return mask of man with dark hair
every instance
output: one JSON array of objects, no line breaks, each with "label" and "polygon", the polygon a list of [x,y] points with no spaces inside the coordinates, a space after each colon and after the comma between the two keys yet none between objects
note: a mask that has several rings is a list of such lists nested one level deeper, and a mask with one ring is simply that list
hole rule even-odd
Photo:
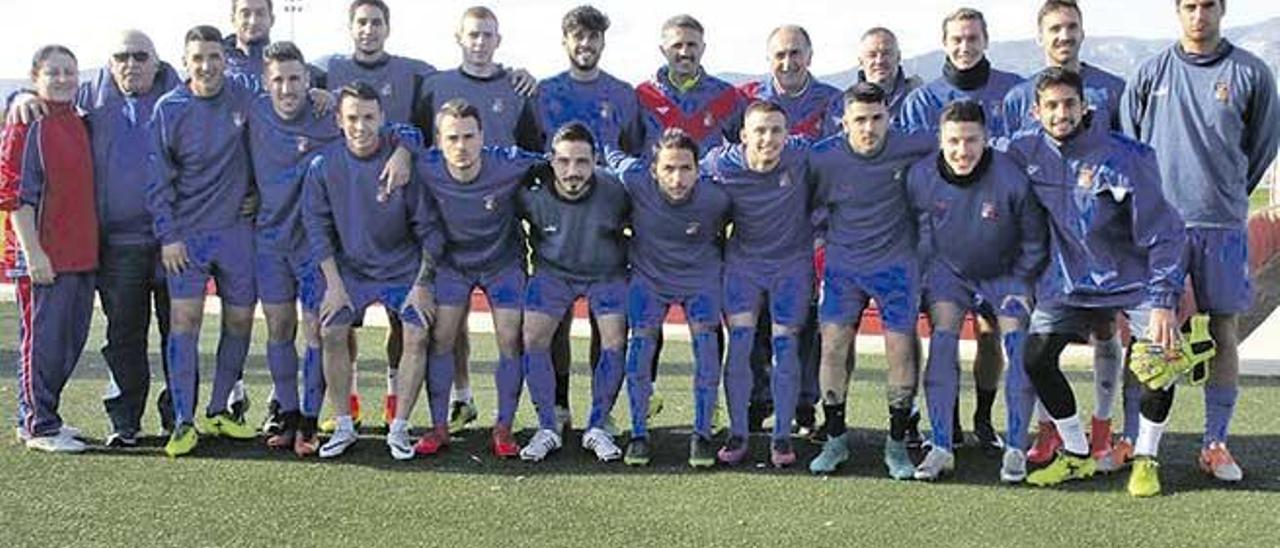
[{"label": "man with dark hair", "polygon": [[649,405],[653,390],[652,368],[657,352],[657,335],[672,304],[679,304],[686,313],[693,348],[694,366],[694,417],[688,463],[697,468],[713,466],[717,458],[710,431],[720,383],[721,355],[717,334],[721,328],[721,288],[722,266],[720,246],[729,212],[729,199],[719,187],[698,173],[698,142],[678,127],[664,131],[651,152],[652,161],[630,157],[617,150],[608,151],[609,163],[632,199],[632,236],[629,252],[632,270],[627,293],[627,322],[631,330],[626,359],[626,378],[633,431],[623,461],[630,466],[649,465],[653,449],[648,426]]},{"label": "man with dark hair", "polygon": [[1060,353],[1072,339],[1087,335],[1096,322],[1126,310],[1135,334],[1144,336],[1169,353],[1175,348],[1178,331],[1174,309],[1183,289],[1186,238],[1181,218],[1163,197],[1154,151],[1109,129],[1106,124],[1088,124],[1082,80],[1077,72],[1051,67],[1038,77],[1036,110],[1039,126],[1018,136],[1009,144],[1009,153],[1028,175],[1035,195],[1048,213],[1050,235],[1049,264],[1038,282],[1036,305],[1031,318],[1025,356],[1027,374],[1063,440],[1063,451],[1046,467],[1027,474],[1026,481],[1034,485],[1049,485],[1091,477],[1097,469],[1077,413],[1075,396],[1058,363]]},{"label": "man with dark hair", "polygon": [[827,439],[820,454],[809,465],[814,474],[832,473],[850,457],[850,440],[846,430],[845,410],[853,344],[860,319],[870,300],[875,299],[883,324],[888,369],[887,396],[890,426],[883,459],[891,478],[910,479],[915,471],[906,449],[906,438],[917,385],[918,363],[916,326],[919,308],[920,279],[905,186],[905,174],[910,165],[934,152],[937,142],[926,134],[909,135],[891,129],[886,93],[877,86],[863,81],[845,92],[844,132],[815,144],[810,154],[809,176],[815,186],[817,214],[825,225],[826,262],[823,277],[820,313],[822,340],[820,381]]},{"label": "man with dark hair", "polygon": [[[1093,123],[1106,124],[1113,130],[1119,130],[1119,102],[1124,90],[1124,80],[1079,59],[1084,36],[1082,12],[1074,0],[1046,0],[1038,12],[1037,22],[1039,33],[1037,40],[1043,49],[1047,68],[1063,68],[1080,73],[1084,86],[1084,95]],[[1123,362],[1121,345],[1114,318],[1095,325],[1091,335],[1094,352],[1094,373],[1095,407],[1090,426],[1090,452],[1098,461],[1100,470],[1109,471],[1124,465],[1132,454],[1132,442],[1136,437],[1138,425],[1138,386],[1131,376],[1125,375],[1123,437],[1112,447],[1111,414],[1117,388],[1121,382]],[[1034,116],[1037,82],[1034,77],[1012,89],[1005,99],[1005,112],[1010,135],[1021,129],[1027,129],[1038,123]],[[1026,456],[1033,465],[1050,461],[1062,442],[1042,406],[1037,406],[1039,417],[1036,439]]]},{"label": "man with dark hair", "polygon": [[223,41],[227,59],[227,68],[228,76],[243,79],[244,83],[253,89],[263,91],[262,78],[265,63],[263,53],[270,41],[270,32],[275,20],[272,0],[231,0],[231,22],[235,33],[226,36]]},{"label": "man with dark hair", "polygon": [[[1186,222],[1190,274],[1196,310],[1210,314],[1209,329],[1218,348],[1205,389],[1205,429],[1200,457],[1200,468],[1220,481],[1239,482],[1244,474],[1226,447],[1228,432],[1238,393],[1238,315],[1250,308],[1251,292],[1248,270],[1248,235],[1246,227],[1250,196],[1275,158],[1280,144],[1280,115],[1274,76],[1262,59],[1223,38],[1220,25],[1226,10],[1225,0],[1177,0],[1176,5],[1183,32],[1180,40],[1143,64],[1131,80],[1122,101],[1121,118],[1125,133],[1153,147],[1162,176],[1164,193]],[[1154,456],[1153,445],[1146,454]]]},{"label": "man with dark hair", "polygon": [[337,429],[317,453],[324,459],[342,455],[357,439],[349,407],[351,366],[349,332],[352,324],[373,302],[379,302],[392,314],[400,317],[403,328],[403,370],[395,393],[403,399],[388,429],[386,443],[393,458],[403,460],[414,458],[414,447],[409,438],[407,421],[425,379],[427,345],[435,312],[433,281],[444,239],[439,216],[425,186],[412,183],[387,193],[378,183],[382,166],[389,161],[393,151],[380,131],[385,121],[377,89],[359,80],[341,88],[338,101],[338,122],[345,140],[331,144],[312,160],[306,176],[304,220],[313,258],[317,260],[323,273],[323,297],[318,308],[328,400],[334,406]]},{"label": "man with dark hair", "polygon": [[645,134],[648,144],[656,142],[665,129],[680,128],[698,144],[700,149],[707,150],[726,140],[736,143],[741,125],[741,114],[747,103],[740,93],[730,84],[708,74],[701,62],[705,47],[703,26],[690,15],[677,15],[663,23],[660,49],[667,62],[652,79],[637,86],[637,97],[644,114]]},{"label": "man with dark hair", "polygon": [[[757,101],[746,108],[740,144],[713,149],[703,161],[704,171],[730,198],[733,228],[725,255],[724,306],[729,328],[727,367],[724,375],[726,399],[730,417],[730,436],[717,458],[725,464],[738,464],[748,455],[748,428],[754,424],[748,411],[753,382],[772,388],[771,399],[776,405],[770,457],[774,466],[786,466],[796,458],[790,441],[792,421],[801,391],[801,362],[798,339],[807,319],[813,286],[813,231],[809,216],[810,191],[805,179],[808,145],[797,139],[788,139],[788,123],[784,108],[773,102]],[[764,336],[773,355],[772,374],[767,366],[758,374],[752,366],[751,352],[757,341],[758,320],[764,310],[770,319]]]},{"label": "man with dark hair", "polygon": [[960,101],[949,104],[941,113],[940,153],[917,162],[908,173],[906,182],[913,216],[917,221],[925,300],[929,311],[931,331],[924,385],[932,428],[932,447],[916,469],[915,479],[935,480],[955,469],[951,432],[959,383],[958,338],[966,310],[982,308],[997,319],[1008,369],[1006,387],[1009,447],[1000,478],[1005,482],[1021,482],[1026,474],[1026,459],[1022,447],[1035,395],[1026,377],[1022,357],[1034,283],[1046,258],[1047,235],[1044,216],[1020,167],[1000,152],[989,148],[983,108],[975,102]]},{"label": "man with dark hair", "polygon": [[866,31],[861,38],[858,55],[859,63],[858,81],[876,84],[885,90],[889,97],[888,104],[895,125],[899,124],[903,102],[909,93],[922,86],[923,82],[919,76],[908,76],[901,66],[901,52],[896,35],[889,29],[882,27],[875,27]]},{"label": "man with dark hair", "polygon": [[[579,297],[586,299],[601,338],[598,361],[593,366],[591,410],[581,446],[594,453],[600,461],[613,461],[623,455],[605,426],[624,378],[623,352],[627,334],[625,317],[627,257],[624,229],[630,222],[630,204],[625,190],[616,179],[595,167],[598,162],[594,137],[585,124],[572,122],[558,129],[553,138],[550,169],[535,169],[517,196],[521,216],[527,223],[534,267],[524,297],[524,357],[530,391],[547,389],[536,385],[534,371],[552,371],[551,343],[560,320]],[[540,460],[556,447],[549,443],[538,444],[536,436],[520,453],[525,460]]]}]

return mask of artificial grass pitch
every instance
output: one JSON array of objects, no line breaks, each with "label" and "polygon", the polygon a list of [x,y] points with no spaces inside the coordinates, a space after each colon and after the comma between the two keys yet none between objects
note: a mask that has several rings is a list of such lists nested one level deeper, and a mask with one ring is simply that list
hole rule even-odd
[{"label": "artificial grass pitch", "polygon": [[[162,438],[148,437],[138,450],[99,450],[107,425],[100,401],[106,381],[99,316],[81,365],[63,397],[63,416],[95,442],[90,453],[81,456],[45,455],[23,449],[8,430],[0,444],[0,537],[10,546],[112,545],[145,546],[319,545],[694,546],[962,546],[1063,545],[1186,546],[1271,544],[1280,503],[1280,423],[1273,406],[1280,398],[1280,380],[1245,379],[1230,446],[1245,470],[1245,481],[1226,487],[1202,475],[1195,465],[1203,414],[1201,390],[1181,388],[1160,459],[1165,496],[1137,501],[1123,492],[1127,471],[1060,488],[1042,489],[998,483],[999,458],[973,449],[958,449],[956,474],[936,484],[888,480],[880,460],[888,417],[883,398],[884,363],[879,357],[861,355],[850,396],[849,420],[855,440],[853,459],[835,476],[814,478],[806,469],[819,447],[797,439],[798,466],[780,471],[767,467],[768,437],[753,434],[751,459],[743,466],[695,472],[686,466],[692,397],[688,345],[668,343],[657,386],[667,405],[654,422],[654,465],[642,468],[600,463],[580,447],[580,429],[566,436],[564,448],[540,464],[496,460],[486,448],[495,400],[491,375],[495,353],[490,334],[473,335],[473,384],[482,417],[438,457],[393,462],[378,431],[383,378],[382,328],[360,330],[363,407],[367,435],[336,461],[301,460],[288,453],[268,451],[263,443],[204,439],[192,456],[169,460],[161,452]],[[263,355],[264,325],[258,323],[246,375],[253,404],[250,420],[261,421],[270,384]],[[584,341],[575,341],[575,374],[571,382],[575,428],[586,422],[589,382]],[[15,307],[3,302],[0,315],[0,358],[12,376],[16,342]],[[208,395],[217,320],[209,317],[203,339],[202,397]],[[1093,408],[1089,372],[1078,368],[1069,372],[1084,414]],[[526,396],[517,422],[522,443],[532,434],[533,412]],[[966,372],[960,412],[968,429],[973,406],[971,378]],[[0,385],[0,409],[16,409],[13,376]],[[620,427],[628,426],[625,390],[614,413]],[[143,425],[150,435],[160,427],[150,406]],[[426,425],[425,395],[414,413],[416,425]],[[1003,425],[1003,406],[996,404],[997,427]],[[158,358],[152,354],[154,377],[160,379]]]}]

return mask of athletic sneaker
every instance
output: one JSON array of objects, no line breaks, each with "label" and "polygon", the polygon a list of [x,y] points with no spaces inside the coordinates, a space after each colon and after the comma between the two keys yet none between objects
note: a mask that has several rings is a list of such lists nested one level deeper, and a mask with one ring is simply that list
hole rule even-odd
[{"label": "athletic sneaker", "polygon": [[1038,430],[1033,445],[1027,454],[1029,463],[1038,465],[1046,463],[1053,459],[1056,453],[1061,449],[1062,443],[1061,439],[1057,432],[1055,424],[1050,421],[1040,421],[1038,424]]},{"label": "athletic sneaker", "polygon": [[228,398],[227,407],[229,414],[238,422],[244,422],[245,417],[251,407],[251,403],[248,395],[245,390],[243,380],[238,380],[234,386]]},{"label": "athletic sneaker", "polygon": [[510,426],[500,425],[495,424],[492,429],[491,440],[491,447],[494,455],[500,458],[510,458],[518,456],[520,448],[513,435]]},{"label": "athletic sneaker", "polygon": [[385,394],[383,400],[383,424],[389,428],[395,417],[398,403],[398,400],[396,394]]},{"label": "athletic sneaker", "polygon": [[1111,424],[1109,420],[1101,419],[1095,416],[1091,418],[1090,440],[1090,454],[1096,460],[1102,461],[1108,457],[1111,452],[1112,446],[1112,439]]},{"label": "athletic sneaker", "polygon": [[819,454],[808,464],[812,474],[832,474],[845,462],[850,458],[851,452],[849,444],[849,434],[847,432],[835,437],[831,437],[825,441]]},{"label": "athletic sneaker", "polygon": [[111,448],[126,448],[137,447],[139,442],[137,433],[117,432],[112,432],[104,439],[103,446]]},{"label": "athletic sneaker", "polygon": [[403,461],[411,460],[415,454],[415,450],[414,445],[409,435],[407,424],[401,423],[393,423],[388,429],[385,442],[393,459]]},{"label": "athletic sneaker", "polygon": [[742,462],[746,457],[749,451],[749,443],[747,438],[742,436],[729,436],[726,441],[725,445],[721,447],[717,453],[717,460],[722,463],[728,465],[736,465]]},{"label": "athletic sneaker", "polygon": [[568,407],[557,405],[555,407],[556,423],[560,433],[572,431],[572,415],[571,411]]},{"label": "athletic sneaker", "polygon": [[1049,465],[1027,475],[1026,482],[1032,485],[1041,486],[1057,485],[1067,481],[1091,478],[1096,473],[1096,462],[1089,456],[1076,456],[1062,451]]},{"label": "athletic sneaker", "polygon": [[265,444],[270,448],[274,449],[289,450],[293,449],[298,428],[302,418],[300,412],[295,411],[278,414],[276,432],[268,437]]},{"label": "athletic sneaker", "polygon": [[797,458],[790,439],[773,440],[771,448],[770,460],[774,467],[783,468],[793,465]]},{"label": "athletic sneaker", "polygon": [[562,448],[562,439],[559,433],[551,429],[539,429],[525,446],[518,452],[521,459],[527,462],[536,462],[541,461],[547,457],[550,453]]},{"label": "athletic sneaker", "polygon": [[1025,453],[1021,449],[1011,448],[1005,450],[1000,471],[1000,478],[1002,482],[1009,483],[1021,483],[1026,479],[1027,473],[1027,458]]},{"label": "athletic sneaker", "polygon": [[164,448],[164,452],[170,457],[176,457],[187,454],[194,450],[198,442],[198,434],[194,426],[188,423],[184,423],[176,426]]},{"label": "athletic sneaker", "polygon": [[[351,394],[349,397],[349,410],[354,427],[358,431],[362,423],[360,409],[360,398],[358,394]],[[329,417],[319,424],[319,431],[326,433],[332,433],[337,429],[336,419],[333,417]]]},{"label": "athletic sneaker", "polygon": [[650,403],[647,415],[647,419],[652,419],[659,415],[664,408],[665,402],[664,398],[659,393],[653,392],[650,399]]},{"label": "athletic sneaker", "polygon": [[328,440],[319,449],[318,453],[319,457],[325,459],[338,457],[358,441],[358,435],[354,429],[348,429],[340,428],[335,430]]},{"label": "athletic sneaker", "polygon": [[[79,428],[64,424],[59,429],[58,435],[73,438],[82,438],[82,432]],[[33,437],[24,427],[20,426],[15,428],[15,437],[19,442],[24,444]]]},{"label": "athletic sneaker", "polygon": [[886,436],[884,452],[884,461],[889,475],[892,479],[899,480],[911,479],[915,472],[915,467],[909,456],[905,439],[900,441],[896,441]]},{"label": "athletic sneaker", "polygon": [[953,452],[934,446],[926,455],[924,459],[915,469],[913,477],[918,480],[933,481],[940,479],[943,475],[948,475],[954,471],[955,467],[955,460]]},{"label": "athletic sneaker", "polygon": [[434,455],[449,444],[450,440],[447,426],[440,425],[433,428],[433,430],[427,433],[415,444],[414,448],[415,454],[426,456]]},{"label": "athletic sneaker", "polygon": [[1202,449],[1199,459],[1199,464],[1202,471],[1220,481],[1227,482],[1240,482],[1243,478],[1243,472],[1223,442],[1213,442],[1207,447]]},{"label": "athletic sneaker", "polygon": [[1004,449],[1004,442],[995,429],[989,418],[974,422],[974,434],[976,441],[977,447],[987,454],[996,455],[1000,454]]},{"label": "athletic sneaker", "polygon": [[247,440],[257,438],[256,430],[242,421],[234,418],[230,412],[225,411],[214,415],[198,418],[196,422],[196,428],[203,435],[216,437],[221,436],[241,440]]},{"label": "athletic sneaker", "polygon": [[646,438],[631,438],[627,446],[624,458],[624,463],[629,466],[645,466],[650,463],[651,453],[650,446]]},{"label": "athletic sneaker", "polygon": [[87,447],[85,443],[72,437],[60,433],[52,436],[39,436],[33,437],[26,441],[25,445],[27,449],[36,450],[51,453],[80,453],[85,451]]},{"label": "athletic sneaker", "polygon": [[1120,470],[1129,465],[1133,458],[1134,450],[1133,443],[1126,438],[1122,437],[1113,443],[1108,453],[1103,458],[1095,458],[1099,472],[1108,473]]},{"label": "athletic sneaker", "polygon": [[587,450],[593,451],[599,461],[606,462],[610,462],[618,459],[622,457],[622,450],[618,447],[614,441],[614,437],[605,430],[598,428],[593,428],[585,432],[582,439],[582,447]]},{"label": "athletic sneaker", "polygon": [[284,430],[284,418],[279,409],[279,404],[276,400],[272,399],[268,401],[267,414],[260,428],[264,435],[272,436],[278,434]]},{"label": "athletic sneaker", "polygon": [[449,418],[449,434],[455,434],[463,430],[470,424],[476,420],[478,416],[478,411],[472,399],[465,401],[455,401],[451,404],[451,408]]},{"label": "athletic sneaker", "polygon": [[296,456],[304,458],[316,454],[319,447],[319,442],[317,434],[318,428],[316,418],[303,416],[300,420],[298,430],[295,436],[293,449]]},{"label": "athletic sneaker", "polygon": [[716,461],[716,453],[713,442],[709,439],[695,433],[690,436],[688,465],[694,468],[705,468],[713,466]]},{"label": "athletic sneaker", "polygon": [[1159,477],[1159,464],[1153,457],[1141,456],[1134,459],[1130,476],[1127,483],[1127,490],[1130,495],[1136,497],[1152,497],[1160,494],[1161,488]]}]

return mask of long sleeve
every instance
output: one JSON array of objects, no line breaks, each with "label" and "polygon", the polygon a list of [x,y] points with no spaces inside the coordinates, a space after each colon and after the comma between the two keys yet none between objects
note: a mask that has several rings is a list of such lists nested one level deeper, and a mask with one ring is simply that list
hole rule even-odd
[{"label": "long sleeve", "polygon": [[[536,98],[529,98],[525,102],[517,122],[515,140],[516,146],[532,151],[546,148],[546,137],[544,133],[544,128],[540,127],[536,110]],[[554,128],[545,128],[549,131],[554,131]]]},{"label": "long sleeve", "polygon": [[931,197],[920,173],[921,169],[913,169],[908,172],[906,185],[910,215],[916,227],[917,243],[917,254],[923,268],[934,254],[933,237],[933,229],[930,208]]},{"label": "long sleeve", "polygon": [[1154,154],[1150,149],[1135,153],[1133,167],[1132,228],[1136,244],[1148,250],[1149,275],[1147,303],[1154,307],[1173,308],[1181,297],[1186,269],[1185,256],[1186,235],[1183,220],[1163,196],[1161,189],[1161,178]]},{"label": "long sleeve", "polygon": [[162,245],[180,241],[184,238],[177,225],[175,217],[176,187],[177,169],[171,156],[171,150],[168,143],[170,137],[163,109],[157,108],[153,113],[150,130],[153,137],[154,148],[147,156],[151,179],[147,186],[147,209],[152,216],[155,235]]},{"label": "long sleeve", "polygon": [[304,184],[303,224],[314,259],[318,262],[333,258],[338,247],[337,234],[332,209],[325,182],[325,161],[323,157],[318,157],[313,160],[308,168]]},{"label": "long sleeve", "polygon": [[27,205],[37,209],[40,205],[45,183],[45,174],[39,135],[40,135],[41,122],[37,122],[31,125],[23,154],[21,178],[20,183],[20,206]]},{"label": "long sleeve", "polygon": [[1275,159],[1280,145],[1280,110],[1277,106],[1277,91],[1275,81],[1270,74],[1263,73],[1257,80],[1259,85],[1254,89],[1248,108],[1243,143],[1248,162],[1247,190],[1251,194],[1261,181],[1267,170]]},{"label": "long sleeve", "polygon": [[1144,141],[1142,133],[1144,129],[1142,123],[1145,116],[1149,94],[1150,81],[1145,67],[1142,67],[1127,84],[1121,98],[1120,107],[1118,115],[1121,128],[1124,134],[1136,140]]},{"label": "long sleeve", "polygon": [[441,263],[444,247],[444,233],[442,219],[435,205],[435,200],[431,198],[428,185],[417,182],[413,182],[404,189],[407,200],[411,207],[409,221],[412,232],[420,244],[423,254],[422,259],[425,272],[420,272],[419,280],[428,281],[434,277],[434,268]]},{"label": "long sleeve", "polygon": [[1027,181],[1019,215],[1021,238],[1019,249],[1019,255],[1012,266],[1012,274],[1020,283],[1025,284],[1022,294],[1027,295],[1031,294],[1031,286],[1045,266],[1048,260],[1049,233],[1047,213],[1031,190],[1031,183]]},{"label": "long sleeve", "polygon": [[21,205],[20,197],[22,173],[22,163],[28,131],[28,126],[21,124],[11,124],[4,127],[3,132],[0,136],[0,211],[16,211]]}]

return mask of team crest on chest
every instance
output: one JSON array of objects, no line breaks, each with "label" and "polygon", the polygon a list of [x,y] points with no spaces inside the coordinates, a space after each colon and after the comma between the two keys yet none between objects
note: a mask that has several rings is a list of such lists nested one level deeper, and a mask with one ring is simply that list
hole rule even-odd
[{"label": "team crest on chest", "polygon": [[1214,95],[1216,100],[1224,104],[1228,103],[1230,99],[1230,92],[1231,92],[1229,83],[1225,81],[1219,81],[1215,83],[1214,90]]},{"label": "team crest on chest", "polygon": [[600,105],[599,114],[601,119],[606,119],[611,118],[613,108],[610,102],[606,101]]},{"label": "team crest on chest", "polygon": [[558,232],[558,226],[553,224],[552,225],[548,225],[543,228],[543,232],[547,234],[554,234]]},{"label": "team crest on chest", "polygon": [[505,110],[505,106],[504,102],[502,98],[496,98],[491,107],[492,112],[496,114],[501,113]]},{"label": "team crest on chest", "polygon": [[709,128],[715,126],[715,116],[711,112],[707,112],[704,116],[703,121],[704,126]]},{"label": "team crest on chest", "polygon": [[240,112],[235,112],[232,116],[232,121],[234,125],[238,128],[243,127],[245,120],[245,115]]},{"label": "team crest on chest", "polygon": [[483,206],[486,211],[495,211],[497,208],[497,200],[496,196],[492,195],[486,195],[483,199]]},{"label": "team crest on chest", "polygon": [[998,218],[998,214],[996,206],[993,202],[983,202],[981,208],[980,214],[982,219],[992,221],[996,220]]},{"label": "team crest on chest", "polygon": [[696,221],[692,221],[686,225],[685,234],[689,236],[693,236],[697,235],[700,231],[701,227],[700,223]]},{"label": "team crest on chest", "polygon": [[791,186],[792,182],[791,176],[789,172],[784,172],[781,176],[779,180],[779,188],[785,188]]},{"label": "team crest on chest", "polygon": [[301,153],[305,153],[308,149],[310,143],[308,138],[304,136],[297,136],[295,139],[297,152]]},{"label": "team crest on chest", "polygon": [[1081,189],[1088,190],[1092,190],[1095,184],[1096,168],[1093,166],[1085,165],[1081,165],[1078,171],[1077,178],[1077,184]]},{"label": "team crest on chest", "polygon": [[382,87],[380,94],[384,97],[390,98],[393,94],[393,85],[389,82],[385,82]]},{"label": "team crest on chest", "polygon": [[901,182],[904,180],[906,168],[899,168],[894,171],[892,178],[894,182]]}]

